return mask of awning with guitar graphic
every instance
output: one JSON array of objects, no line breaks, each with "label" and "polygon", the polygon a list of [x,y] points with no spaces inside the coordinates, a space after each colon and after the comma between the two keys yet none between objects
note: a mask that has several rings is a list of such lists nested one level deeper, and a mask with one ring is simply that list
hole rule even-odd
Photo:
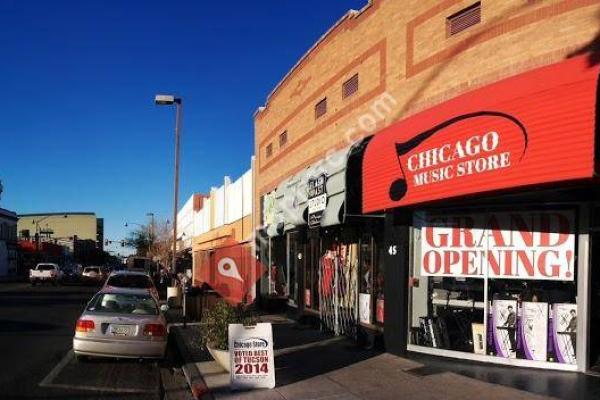
[{"label": "awning with guitar graphic", "polygon": [[527,186],[593,178],[595,170],[595,146],[598,67],[589,66],[587,57],[578,57],[511,77],[465,94],[394,124],[376,134],[366,148],[363,163],[363,212],[367,213],[381,210],[468,195]]}]

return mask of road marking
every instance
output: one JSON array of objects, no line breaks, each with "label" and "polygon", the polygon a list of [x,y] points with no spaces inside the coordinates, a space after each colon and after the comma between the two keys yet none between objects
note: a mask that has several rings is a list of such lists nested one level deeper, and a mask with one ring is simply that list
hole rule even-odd
[{"label": "road marking", "polygon": [[50,384],[62,370],[74,357],[74,353],[71,349],[63,358],[50,372],[39,384],[39,386],[46,386]]},{"label": "road marking", "polygon": [[66,389],[73,390],[83,390],[103,392],[128,393],[155,393],[155,390],[149,390],[130,388],[118,388],[102,386],[76,385],[51,383],[74,357],[74,353],[71,349],[63,358],[50,372],[38,385],[41,387],[45,387]]},{"label": "road marking", "polygon": [[24,283],[9,283],[5,285],[11,285],[9,286],[4,286],[4,284],[0,285],[0,293],[5,292],[10,292],[25,288],[30,287],[30,284]]}]

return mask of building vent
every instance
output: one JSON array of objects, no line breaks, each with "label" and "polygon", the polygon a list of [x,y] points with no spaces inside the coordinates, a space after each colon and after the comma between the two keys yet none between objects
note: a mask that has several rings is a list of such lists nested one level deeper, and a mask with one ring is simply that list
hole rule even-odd
[{"label": "building vent", "polygon": [[481,22],[481,2],[477,2],[468,7],[463,9],[452,15],[447,18],[446,26],[447,28],[447,36],[451,36],[463,31],[472,26],[477,24]]},{"label": "building vent", "polygon": [[344,99],[352,95],[358,91],[359,79],[358,74],[356,74],[353,76],[345,82],[343,83],[342,92],[342,98]]},{"label": "building vent", "polygon": [[282,147],[286,145],[288,140],[288,138],[287,131],[283,131],[279,136],[279,147]]},{"label": "building vent", "polygon": [[273,147],[272,143],[269,143],[266,148],[266,157],[268,158],[272,156],[273,151]]},{"label": "building vent", "polygon": [[317,119],[323,115],[327,112],[327,98],[324,98],[315,105],[315,119]]}]

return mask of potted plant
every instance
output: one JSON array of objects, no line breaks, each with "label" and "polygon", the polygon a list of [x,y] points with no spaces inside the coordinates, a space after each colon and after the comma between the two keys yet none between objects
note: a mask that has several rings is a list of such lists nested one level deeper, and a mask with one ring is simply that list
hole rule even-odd
[{"label": "potted plant", "polygon": [[219,300],[214,306],[204,312],[201,325],[201,343],[202,347],[206,348],[213,358],[220,365],[227,371],[230,372],[230,358],[228,346],[228,330],[229,324],[239,324],[250,325],[255,323],[255,319],[247,310],[243,305],[233,306],[223,300]]}]

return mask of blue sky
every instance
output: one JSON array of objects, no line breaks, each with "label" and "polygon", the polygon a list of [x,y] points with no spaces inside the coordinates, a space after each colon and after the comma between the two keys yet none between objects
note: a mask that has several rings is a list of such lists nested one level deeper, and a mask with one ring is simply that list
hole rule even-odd
[{"label": "blue sky", "polygon": [[180,198],[182,203],[194,192],[202,192],[221,184],[224,174],[236,178],[248,168],[253,148],[253,113],[283,76],[318,38],[350,8],[360,9],[368,0],[325,1],[321,0],[203,1],[91,1],[1,0],[0,5],[0,87],[0,177],[5,189],[0,206],[22,213],[54,211],[93,211],[105,219],[105,237],[119,240],[126,235],[125,221],[144,222],[148,211],[163,220],[171,218],[172,198],[174,109],[153,106],[154,93],[177,93],[184,98],[184,112]]}]

